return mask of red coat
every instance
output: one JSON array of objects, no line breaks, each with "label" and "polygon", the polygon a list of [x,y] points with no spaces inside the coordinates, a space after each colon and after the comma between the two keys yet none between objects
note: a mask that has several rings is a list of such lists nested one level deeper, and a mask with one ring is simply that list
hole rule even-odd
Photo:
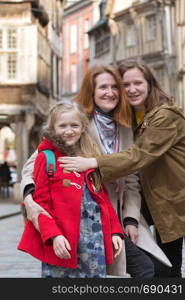
[{"label": "red coat", "polygon": [[[107,195],[106,189],[102,189],[98,192],[94,191],[90,176],[93,170],[92,169],[82,173],[81,172],[78,178],[73,172],[67,173],[59,166],[58,157],[66,155],[60,152],[51,142],[45,139],[41,143],[38,148],[39,153],[35,162],[34,172],[35,190],[33,197],[36,202],[49,212],[52,218],[50,218],[43,214],[39,214],[38,218],[40,233],[34,228],[33,224],[28,220],[20,242],[18,246],[19,250],[25,251],[42,261],[53,265],[71,268],[77,268],[77,249],[80,231],[80,213],[84,180],[86,181],[89,190],[94,201],[98,203],[100,209],[105,250],[106,259],[106,263],[109,264],[113,263],[112,234],[117,233],[123,237],[123,231],[118,219],[117,215]],[[70,259],[61,259],[55,255],[52,244],[52,237],[57,235],[64,235],[70,243],[71,249],[70,251],[71,257]],[[49,179],[46,170],[46,159],[44,153],[39,151],[45,150],[46,149],[50,149],[54,151],[56,159],[56,171],[53,177]],[[73,185],[66,186],[66,179],[81,186],[81,189],[78,189]]]}]

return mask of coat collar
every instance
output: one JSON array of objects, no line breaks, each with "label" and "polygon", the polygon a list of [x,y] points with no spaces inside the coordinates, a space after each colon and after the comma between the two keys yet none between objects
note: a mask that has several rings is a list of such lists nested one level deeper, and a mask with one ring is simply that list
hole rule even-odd
[{"label": "coat collar", "polygon": [[38,152],[40,152],[44,150],[51,150],[55,152],[56,154],[64,156],[65,155],[66,157],[66,154],[60,150],[55,146],[53,142],[45,138],[43,138],[43,139],[39,145],[38,148]]},{"label": "coat collar", "polygon": [[141,128],[145,128],[147,127],[150,120],[159,110],[164,109],[170,110],[179,115],[183,118],[185,119],[185,118],[182,111],[179,107],[174,104],[175,105],[162,104],[162,105],[154,107],[150,112],[146,113],[144,117],[140,123],[133,129],[135,135],[138,129]]}]

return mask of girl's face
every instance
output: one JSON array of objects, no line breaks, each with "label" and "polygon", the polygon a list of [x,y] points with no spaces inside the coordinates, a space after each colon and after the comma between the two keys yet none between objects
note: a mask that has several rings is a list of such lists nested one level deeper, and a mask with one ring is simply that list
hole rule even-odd
[{"label": "girl's face", "polygon": [[54,125],[55,134],[61,138],[64,143],[68,146],[72,146],[76,144],[79,140],[83,131],[84,131],[82,123],[78,115],[75,111],[67,111],[65,112],[58,112],[56,117],[56,121]]},{"label": "girl's face", "polygon": [[144,110],[145,110],[144,104],[148,96],[149,88],[147,80],[144,78],[144,74],[137,68],[133,68],[126,71],[123,76],[123,82],[126,93],[130,104],[134,109],[139,111]]},{"label": "girl's face", "polygon": [[94,99],[96,106],[100,108],[101,110],[105,112],[109,112],[113,110],[117,105],[119,102],[119,93],[118,89],[117,84],[113,76],[109,73],[104,73],[97,75],[95,79],[95,86]]}]

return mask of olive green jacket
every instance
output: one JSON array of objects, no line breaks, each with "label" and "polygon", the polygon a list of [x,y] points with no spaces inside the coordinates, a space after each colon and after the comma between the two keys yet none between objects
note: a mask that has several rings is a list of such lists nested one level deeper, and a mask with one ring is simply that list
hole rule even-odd
[{"label": "olive green jacket", "polygon": [[176,105],[170,106],[163,104],[146,114],[143,120],[136,129],[135,134],[135,144],[127,150],[121,152],[116,154],[101,156],[97,158],[98,163],[101,174],[104,181],[110,181],[123,176],[139,171],[140,178],[147,204],[155,225],[159,233],[163,243],[169,242],[177,239],[185,235],[185,118],[181,110]]}]

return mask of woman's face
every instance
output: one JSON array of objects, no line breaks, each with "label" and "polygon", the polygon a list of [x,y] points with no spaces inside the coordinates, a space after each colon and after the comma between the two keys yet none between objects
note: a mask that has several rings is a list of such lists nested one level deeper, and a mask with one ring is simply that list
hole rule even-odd
[{"label": "woman's face", "polygon": [[108,112],[112,111],[116,107],[119,102],[119,92],[116,81],[115,80],[113,76],[109,73],[106,73],[106,72],[96,76],[95,81],[95,86],[94,99],[96,106],[100,108],[103,111],[107,113]]},{"label": "woman's face", "polygon": [[148,83],[144,77],[144,74],[137,68],[131,68],[133,69],[129,69],[124,73],[123,78],[123,82],[126,93],[130,104],[134,109],[139,111],[144,110],[145,110],[144,104],[148,96],[149,86],[148,88]]}]

